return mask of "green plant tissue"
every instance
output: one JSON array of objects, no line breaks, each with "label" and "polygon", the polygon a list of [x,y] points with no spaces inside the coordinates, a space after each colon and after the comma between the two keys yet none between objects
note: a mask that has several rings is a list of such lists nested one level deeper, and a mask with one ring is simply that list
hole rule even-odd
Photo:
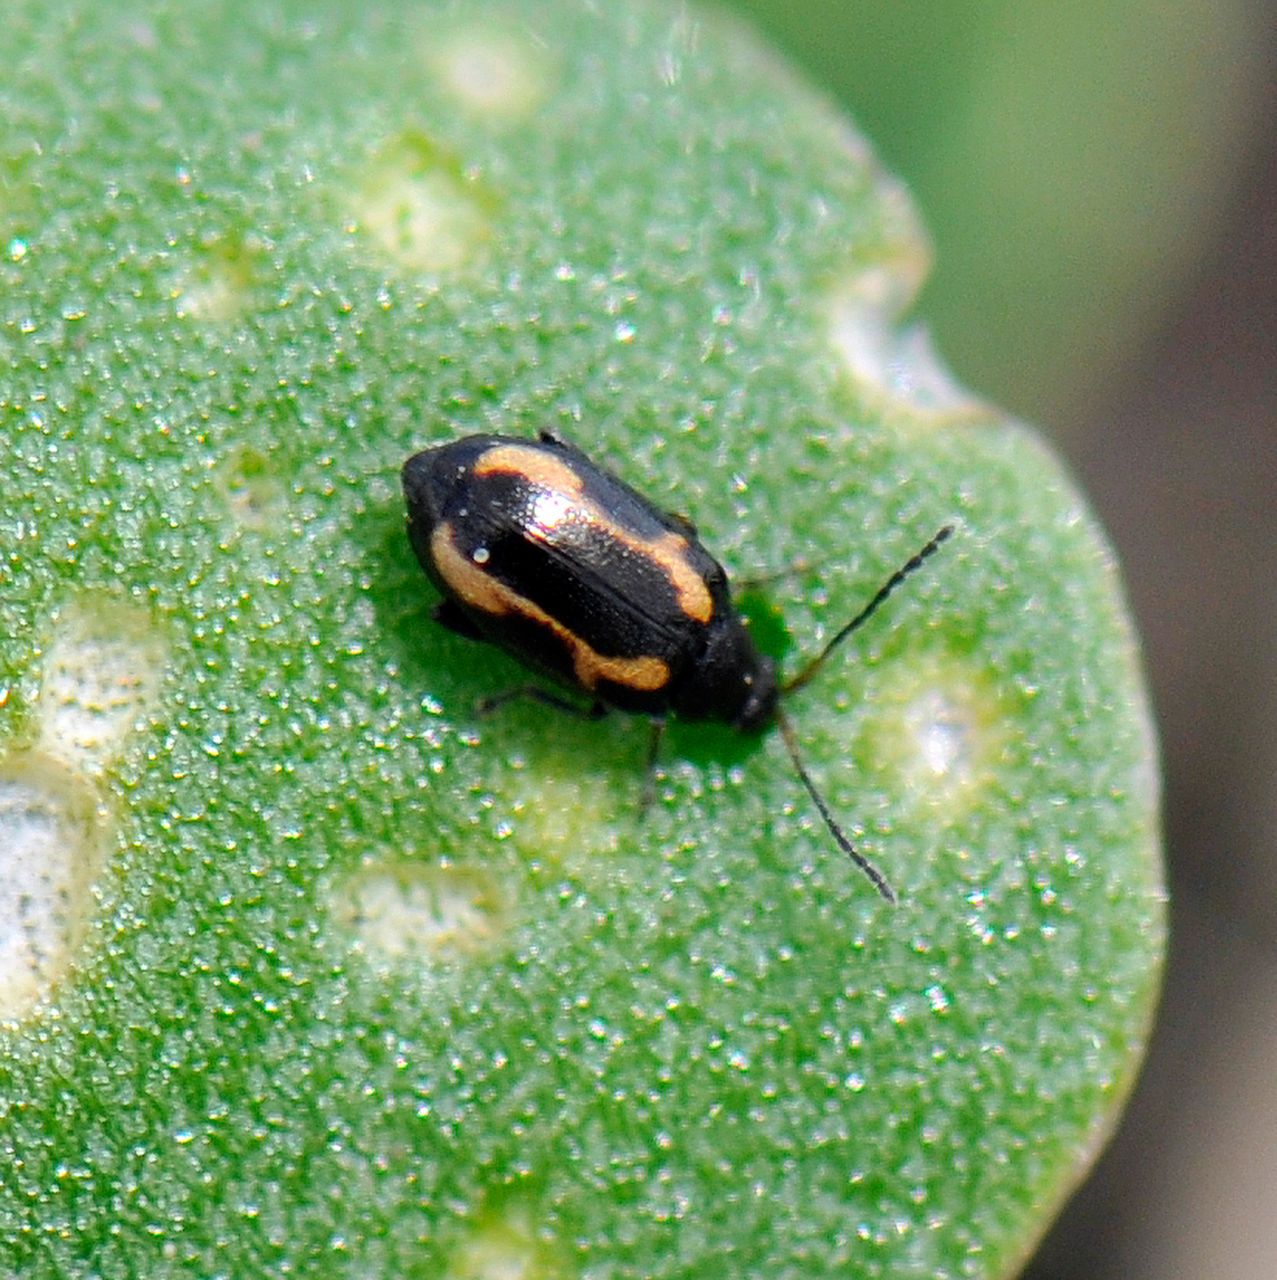
[{"label": "green plant tissue", "polygon": [[[1031,433],[955,385],[902,314],[925,274],[929,254],[910,202],[847,122],[724,16],[674,4],[556,0],[388,4],[287,0],[181,5],[18,0],[6,6],[0,137],[0,1274],[41,1277],[876,1277],[1002,1276],[1015,1268],[1112,1127],[1148,1033],[1163,942],[1155,749],[1135,644],[1110,549],[1061,467]],[[414,450],[480,430],[529,437],[555,429],[668,510],[688,514],[737,582],[759,642],[791,673],[944,523],[957,531],[786,708],[829,806],[901,896],[892,909],[835,846],[800,786],[777,733],[672,724],[649,809],[642,811],[647,724],[619,714],[591,723],[516,701],[485,718],[475,704],[525,679],[514,660],[443,629],[406,539],[398,468]]]}]

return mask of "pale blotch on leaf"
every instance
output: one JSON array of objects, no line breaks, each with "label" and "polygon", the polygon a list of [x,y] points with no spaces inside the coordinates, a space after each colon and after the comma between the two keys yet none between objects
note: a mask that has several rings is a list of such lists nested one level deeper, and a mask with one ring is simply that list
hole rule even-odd
[{"label": "pale blotch on leaf", "polygon": [[615,853],[619,846],[618,806],[630,806],[635,814],[638,810],[638,787],[631,795],[621,794],[601,775],[593,777],[569,761],[549,760],[541,767],[512,770],[503,788],[503,802],[514,812],[508,826],[512,840],[525,855],[536,862],[562,866],[578,866],[594,862],[600,853]]},{"label": "pale blotch on leaf", "polygon": [[331,918],[348,934],[351,948],[372,963],[392,965],[460,956],[488,948],[499,940],[507,913],[495,884],[479,873],[439,865],[391,864],[373,861],[336,886],[332,896]]},{"label": "pale blotch on leaf", "polygon": [[488,198],[461,166],[419,135],[407,134],[392,142],[373,157],[355,192],[352,230],[363,234],[394,260],[415,272],[453,271],[473,261],[489,235]]},{"label": "pale blotch on leaf", "polygon": [[88,774],[98,774],[119,753],[127,736],[148,715],[157,698],[163,669],[163,647],[144,611],[108,602],[100,606],[72,607],[58,617],[44,651],[38,705],[38,748],[48,755]]},{"label": "pale blotch on leaf", "polygon": [[888,411],[894,406],[915,418],[920,415],[942,421],[987,413],[987,406],[955,380],[935,350],[925,327],[919,324],[901,326],[898,317],[911,300],[915,286],[910,273],[900,276],[894,268],[883,266],[869,270],[831,297],[826,310],[829,336],[847,374],[865,399]]},{"label": "pale blotch on leaf", "polygon": [[514,119],[527,116],[543,99],[550,84],[545,53],[508,32],[481,30],[458,30],[427,52],[427,59],[449,93],[459,104],[477,114]]},{"label": "pale blotch on leaf", "polygon": [[257,275],[253,252],[237,240],[219,240],[200,247],[171,286],[170,293],[179,317],[222,324],[235,319],[247,310]]},{"label": "pale blotch on leaf", "polygon": [[286,495],[284,485],[276,474],[268,457],[252,446],[242,445],[233,450],[218,469],[216,483],[234,520],[247,528],[258,529],[269,528],[283,513]]},{"label": "pale blotch on leaf", "polygon": [[20,1018],[49,996],[65,973],[80,944],[93,903],[92,881],[97,869],[97,843],[94,836],[102,818],[86,789],[60,764],[35,754],[22,754],[0,761],[0,1020],[11,1022]]},{"label": "pale blotch on leaf", "polygon": [[961,659],[944,657],[892,662],[872,671],[864,689],[864,757],[880,777],[890,774],[893,792],[914,808],[930,808],[949,816],[979,802],[995,771],[1005,737],[1007,712],[984,673]]},{"label": "pale blotch on leaf", "polygon": [[552,1263],[549,1248],[534,1236],[526,1212],[507,1206],[505,1213],[490,1215],[478,1225],[470,1238],[453,1255],[444,1274],[446,1280],[557,1280],[568,1273]]}]

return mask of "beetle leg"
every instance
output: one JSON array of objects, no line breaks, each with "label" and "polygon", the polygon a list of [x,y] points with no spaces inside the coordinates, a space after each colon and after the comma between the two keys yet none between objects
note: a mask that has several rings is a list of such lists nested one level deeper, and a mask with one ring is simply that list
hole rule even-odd
[{"label": "beetle leg", "polygon": [[500,694],[481,699],[476,706],[477,714],[487,715],[507,703],[522,697],[530,698],[543,704],[584,719],[595,720],[607,715],[607,705],[596,699],[590,706],[585,707],[558,696],[534,684],[526,684],[507,690]]},{"label": "beetle leg", "polygon": [[561,451],[585,466],[593,469],[593,464],[583,451],[553,428],[544,428],[539,431],[539,438],[541,442]]},{"label": "beetle leg", "polygon": [[641,802],[641,813],[646,814],[655,799],[655,781],[659,752],[666,725],[664,716],[652,716],[651,723],[648,753],[644,777],[644,784]]}]

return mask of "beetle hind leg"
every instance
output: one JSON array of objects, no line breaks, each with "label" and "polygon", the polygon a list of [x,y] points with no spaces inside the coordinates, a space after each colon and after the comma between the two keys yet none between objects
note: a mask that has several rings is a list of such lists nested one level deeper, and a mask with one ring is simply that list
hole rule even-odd
[{"label": "beetle hind leg", "polygon": [[666,724],[664,716],[652,716],[647,759],[644,774],[644,780],[640,811],[644,816],[649,811],[655,799],[655,783],[660,747],[663,740]]},{"label": "beetle hind leg", "polygon": [[608,707],[597,699],[586,707],[550,692],[535,684],[525,684],[479,700],[476,709],[479,715],[487,715],[508,703],[525,697],[582,719],[597,720],[607,715]]}]

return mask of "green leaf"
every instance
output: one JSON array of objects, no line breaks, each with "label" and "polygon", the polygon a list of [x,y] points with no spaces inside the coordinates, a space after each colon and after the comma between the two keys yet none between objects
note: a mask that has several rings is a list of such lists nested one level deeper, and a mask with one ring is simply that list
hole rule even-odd
[{"label": "green leaf", "polygon": [[[1014,1268],[1112,1125],[1147,1034],[1164,933],[1153,741],[1134,641],[1108,546],[1059,466],[1030,433],[954,387],[901,315],[928,257],[910,205],[852,130],[750,38],[722,20],[659,4],[516,3],[139,6],[22,1],[9,7],[0,95],[0,476],[0,1011],[7,1020],[0,1066],[0,1264],[21,1276],[987,1276]],[[523,679],[514,661],[439,628],[404,534],[398,468],[412,449],[482,429],[526,437],[553,426],[669,510],[688,513],[739,581],[763,641],[792,671],[943,523],[958,533],[788,706],[817,784],[903,900],[891,909],[833,845],[794,777],[779,737],[675,725],[651,812],[639,813],[647,727],[622,715],[588,724],[517,704],[481,720],[475,702]]]}]

